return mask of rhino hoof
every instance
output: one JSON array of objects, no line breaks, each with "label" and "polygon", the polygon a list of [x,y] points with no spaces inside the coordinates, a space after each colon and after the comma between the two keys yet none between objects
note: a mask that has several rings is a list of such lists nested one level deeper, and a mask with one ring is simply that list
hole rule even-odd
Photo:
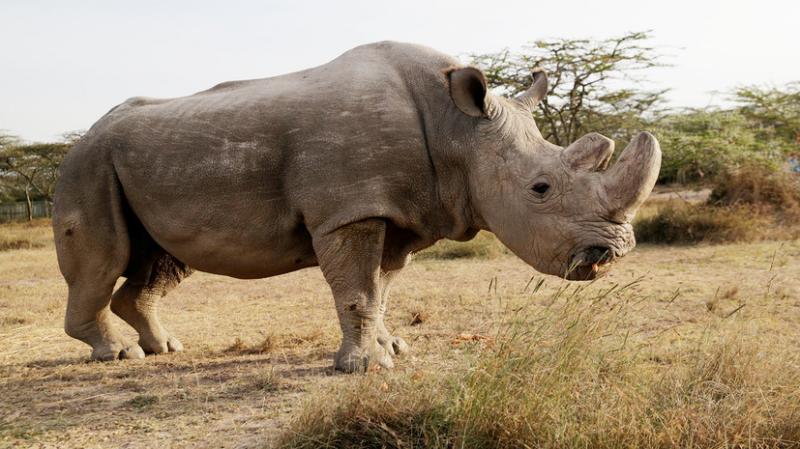
[{"label": "rhino hoof", "polygon": [[139,344],[144,350],[146,354],[160,354],[183,351],[184,348],[181,342],[176,338],[170,335],[164,342],[148,342],[140,338]]},{"label": "rhino hoof", "polygon": [[184,348],[182,344],[178,339],[174,337],[170,337],[167,342],[169,352],[180,352],[184,350]]},{"label": "rhino hoof", "polygon": [[92,360],[101,361],[108,361],[128,359],[143,359],[145,356],[145,351],[137,344],[123,347],[115,345],[108,347],[94,349],[91,356]]},{"label": "rhino hoof", "polygon": [[408,344],[401,338],[389,335],[385,337],[378,337],[378,342],[381,346],[385,348],[388,353],[393,356],[405,354],[409,352],[410,348]]},{"label": "rhino hoof", "polygon": [[398,337],[392,337],[391,342],[392,348],[395,355],[399,355],[406,354],[410,351],[410,347],[402,338]]},{"label": "rhino hoof", "polygon": [[355,347],[348,349],[342,348],[337,354],[334,366],[335,370],[347,373],[364,373],[376,366],[388,369],[395,367],[390,354],[382,345],[376,344],[367,352]]}]

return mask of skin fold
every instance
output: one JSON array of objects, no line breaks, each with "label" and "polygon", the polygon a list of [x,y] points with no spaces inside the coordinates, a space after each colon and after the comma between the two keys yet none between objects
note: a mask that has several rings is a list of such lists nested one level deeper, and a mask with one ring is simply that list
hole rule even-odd
[{"label": "skin fold", "polygon": [[[60,269],[69,287],[65,326],[66,333],[92,346],[93,359],[141,358],[147,353],[179,352],[183,345],[158,322],[157,302],[195,269],[240,278],[263,278],[318,265],[330,285],[344,338],[334,366],[343,372],[362,371],[375,364],[392,367],[392,357],[409,350],[403,339],[390,335],[383,322],[390,285],[411,255],[441,239],[469,240],[481,229],[493,231],[504,244],[538,271],[577,280],[595,278],[603,265],[627,253],[635,244],[630,221],[654,185],[660,164],[660,149],[652,134],[639,134],[610,169],[613,140],[591,133],[563,149],[543,140],[530,112],[547,92],[546,75],[535,71],[531,88],[517,99],[500,99],[487,91],[485,77],[478,69],[460,66],[455,59],[422,46],[390,42],[360,46],[319,67],[271,78],[228,82],[190,96],[171,99],[132,98],[106,113],[66,156],[56,190],[53,225]],[[111,326],[110,314],[115,313],[139,332],[139,342],[128,342]],[[113,287],[120,276],[127,280],[115,293]]]}]

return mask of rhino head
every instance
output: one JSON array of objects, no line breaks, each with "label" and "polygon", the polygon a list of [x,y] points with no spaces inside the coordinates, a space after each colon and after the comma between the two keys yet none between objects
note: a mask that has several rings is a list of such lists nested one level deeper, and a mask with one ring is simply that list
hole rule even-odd
[{"label": "rhino head", "polygon": [[613,140],[596,133],[587,134],[565,148],[550,143],[543,138],[534,121],[532,111],[548,90],[546,75],[541,71],[534,72],[533,86],[515,99],[505,99],[488,93],[485,76],[478,69],[467,67],[448,71],[451,98],[459,110],[471,118],[470,146],[474,146],[474,156],[469,165],[469,186],[474,212],[482,227],[492,231],[515,254],[539,271],[573,280],[593,280],[608,263],[630,251],[635,244],[631,220],[654,186],[660,168],[661,154],[658,142],[650,133],[642,132],[632,140],[614,165],[608,167],[615,147]]}]

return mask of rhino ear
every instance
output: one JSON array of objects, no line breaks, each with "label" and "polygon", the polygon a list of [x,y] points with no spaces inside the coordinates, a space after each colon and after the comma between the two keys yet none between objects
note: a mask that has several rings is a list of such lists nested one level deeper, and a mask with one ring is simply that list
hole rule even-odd
[{"label": "rhino ear", "polygon": [[448,72],[450,95],[457,107],[464,113],[473,117],[487,117],[486,106],[487,83],[484,74],[478,69],[472,67],[456,68]]}]

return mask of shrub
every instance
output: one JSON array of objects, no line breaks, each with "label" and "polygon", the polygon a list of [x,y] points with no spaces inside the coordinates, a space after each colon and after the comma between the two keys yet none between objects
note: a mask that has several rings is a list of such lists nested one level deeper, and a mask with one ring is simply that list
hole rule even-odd
[{"label": "shrub", "polygon": [[637,240],[641,242],[660,243],[731,242],[770,239],[796,238],[800,233],[797,221],[800,216],[800,176],[775,169],[771,165],[750,161],[737,168],[726,169],[715,177],[711,194],[705,204],[694,205],[683,202],[671,202],[634,223]]},{"label": "shrub", "polygon": [[762,135],[762,126],[749,120],[743,113],[737,110],[692,110],[669,115],[656,123],[655,131],[663,151],[662,166],[658,182],[665,183],[677,182],[682,183],[712,180],[729,167],[751,162],[776,167],[782,161],[787,150],[787,144],[781,140]]},{"label": "shrub", "polygon": [[684,203],[670,202],[649,217],[636,221],[634,227],[637,242],[648,243],[681,244],[703,242],[717,243],[726,242],[749,241],[761,239],[770,227],[769,221],[758,215],[754,215],[751,209],[747,207],[714,207],[703,204],[695,205]]},{"label": "shrub", "polygon": [[715,181],[709,202],[715,205],[730,206],[749,205],[770,208],[775,212],[796,216],[800,214],[800,176],[762,165],[750,163],[736,169],[729,170],[721,174]]}]

